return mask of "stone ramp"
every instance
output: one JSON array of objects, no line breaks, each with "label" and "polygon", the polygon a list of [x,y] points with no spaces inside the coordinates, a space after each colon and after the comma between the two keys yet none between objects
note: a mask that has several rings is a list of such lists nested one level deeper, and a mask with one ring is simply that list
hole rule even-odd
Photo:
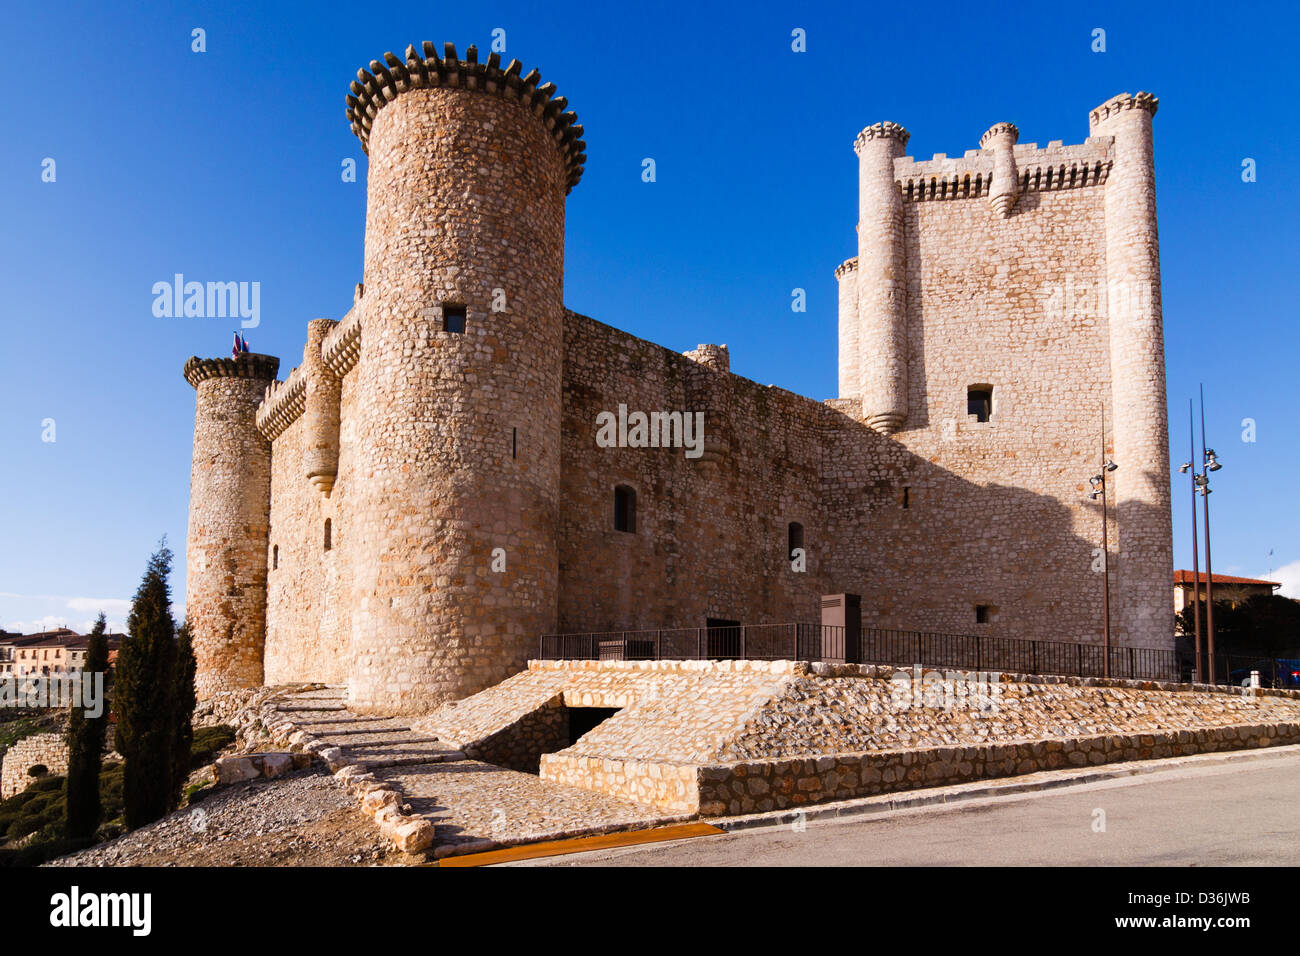
[{"label": "stone ramp", "polygon": [[[372,817],[399,850],[443,856],[523,843],[639,828],[682,819],[681,815],[585,789],[542,781],[537,776],[474,760],[449,741],[412,726],[408,718],[352,714],[346,707],[343,687],[284,692],[261,707],[260,722],[272,738],[287,741],[292,750],[310,752],[325,761],[340,782],[358,797],[362,810]],[[543,707],[556,693],[541,687],[514,708],[515,719],[506,727],[517,728],[540,697]]]},{"label": "stone ramp", "polygon": [[436,857],[473,852],[537,841],[564,839],[660,825],[685,819],[686,815],[657,809],[583,788],[555,784],[533,775],[471,760],[461,762],[387,768],[376,773],[376,777],[400,790],[413,812],[435,823],[437,834]]},{"label": "stone ramp", "polygon": [[743,728],[746,720],[783,694],[797,667],[789,661],[655,662],[533,661],[527,670],[415,723],[416,727],[457,745],[471,757],[514,769],[537,770],[540,756],[568,748],[568,711],[578,708],[606,708],[620,711],[582,737],[599,753],[602,740],[615,740],[621,757],[686,762],[706,760]]}]

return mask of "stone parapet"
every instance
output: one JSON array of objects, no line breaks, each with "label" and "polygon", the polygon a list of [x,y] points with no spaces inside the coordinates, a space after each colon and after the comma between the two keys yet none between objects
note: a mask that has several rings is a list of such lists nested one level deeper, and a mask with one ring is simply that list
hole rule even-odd
[{"label": "stone parapet", "polygon": [[187,382],[196,390],[201,382],[216,378],[242,378],[262,380],[273,380],[279,368],[279,357],[255,353],[243,353],[237,358],[201,358],[193,355],[184,363],[183,374]]},{"label": "stone parapet", "polygon": [[512,60],[502,69],[499,54],[492,52],[485,63],[479,63],[477,47],[470,45],[463,60],[458,55],[453,43],[445,43],[443,57],[437,56],[433,42],[423,41],[422,57],[413,44],[407,47],[404,60],[389,52],[384,54],[384,61],[372,60],[368,70],[360,69],[347,97],[347,119],[368,154],[372,123],[381,109],[408,90],[441,88],[475,90],[517,102],[539,117],[564,157],[568,190],[580,180],[586,157],[582,126],[577,124],[576,114],[566,110],[569,101],[563,97],[554,97],[555,85],[550,83],[541,84],[541,75],[535,68],[525,75],[518,60]]}]

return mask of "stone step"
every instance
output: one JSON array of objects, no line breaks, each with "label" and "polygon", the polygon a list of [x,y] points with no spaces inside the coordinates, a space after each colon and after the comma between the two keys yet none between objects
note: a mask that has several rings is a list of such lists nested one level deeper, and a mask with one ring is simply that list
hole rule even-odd
[{"label": "stone step", "polygon": [[373,741],[367,741],[355,743],[342,742],[338,745],[352,751],[366,749],[373,749],[386,747],[426,745],[435,744],[440,742],[438,738],[420,737],[418,738],[395,738]]},{"label": "stone step", "polygon": [[275,709],[281,713],[329,712],[337,712],[346,711],[347,708],[341,704],[336,705],[326,704],[317,705],[313,704],[305,704],[301,705],[293,704],[288,705],[280,705]]},{"label": "stone step", "polygon": [[459,751],[449,751],[442,753],[427,753],[388,758],[361,759],[357,761],[368,770],[384,769],[394,767],[408,767],[429,764],[453,762],[467,760],[466,755]]},{"label": "stone step", "polygon": [[335,718],[321,718],[317,720],[305,721],[303,722],[305,726],[370,723],[394,719],[389,717],[371,716],[366,716],[359,715],[354,716]]},{"label": "stone step", "polygon": [[371,735],[391,732],[396,733],[411,732],[411,727],[398,727],[370,728],[362,727],[349,729],[328,729],[322,731],[317,735],[329,739],[336,737],[355,735]]}]

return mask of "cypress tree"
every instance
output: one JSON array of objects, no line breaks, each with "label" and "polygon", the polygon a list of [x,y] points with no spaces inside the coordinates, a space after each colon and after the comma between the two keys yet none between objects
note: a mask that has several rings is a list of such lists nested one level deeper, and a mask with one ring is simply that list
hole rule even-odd
[{"label": "cypress tree", "polygon": [[128,634],[120,649],[116,669],[114,704],[118,752],[124,757],[123,796],[125,822],[130,830],[160,819],[168,812],[174,787],[176,666],[177,656],[176,630],[170,609],[170,591],[168,580],[173,556],[164,539],[151,557],[128,616]]},{"label": "cypress tree", "polygon": [[193,736],[193,715],[196,705],[195,677],[197,666],[190,633],[187,624],[183,623],[178,630],[176,676],[174,699],[174,734],[172,791],[170,805],[173,809],[179,804],[184,785],[189,776]]},{"label": "cypress tree", "polygon": [[[67,781],[65,834],[70,840],[80,843],[91,843],[101,820],[102,811],[99,786],[102,755],[108,724],[107,702],[100,697],[100,715],[93,717],[87,714],[85,707],[72,706],[68,730],[69,761]],[[100,674],[100,693],[105,691],[107,683],[108,657],[105,615],[101,612],[89,636],[86,660],[83,672],[86,676]]]}]

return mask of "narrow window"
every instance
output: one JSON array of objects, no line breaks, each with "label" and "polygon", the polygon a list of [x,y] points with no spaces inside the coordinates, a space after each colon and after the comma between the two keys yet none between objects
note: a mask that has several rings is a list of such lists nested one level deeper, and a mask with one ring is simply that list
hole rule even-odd
[{"label": "narrow window", "polygon": [[512,428],[512,459],[517,457],[517,428]]},{"label": "narrow window", "polygon": [[466,307],[459,305],[443,305],[443,330],[450,333],[464,333],[466,326]]},{"label": "narrow window", "polygon": [[272,570],[278,569],[278,544],[273,546],[272,557]]},{"label": "narrow window", "polygon": [[902,491],[902,508],[906,510],[910,508],[910,487],[905,486]]},{"label": "narrow window", "polygon": [[616,531],[635,533],[636,492],[628,486],[620,485],[615,488],[614,501],[614,527]]},{"label": "narrow window", "polygon": [[331,550],[332,546],[332,520],[327,518],[324,523],[324,550],[327,551]]},{"label": "narrow window", "polygon": [[987,422],[991,420],[993,387],[989,385],[973,385],[968,387],[968,415],[975,416],[977,422]]},{"label": "narrow window", "polygon": [[976,623],[983,624],[987,624],[992,622],[995,616],[995,607],[985,604],[976,604],[975,609]]},{"label": "narrow window", "polygon": [[796,559],[795,553],[796,549],[804,549],[804,529],[801,523],[797,522],[791,522],[788,526],[788,543],[787,552],[790,560],[793,561]]}]

